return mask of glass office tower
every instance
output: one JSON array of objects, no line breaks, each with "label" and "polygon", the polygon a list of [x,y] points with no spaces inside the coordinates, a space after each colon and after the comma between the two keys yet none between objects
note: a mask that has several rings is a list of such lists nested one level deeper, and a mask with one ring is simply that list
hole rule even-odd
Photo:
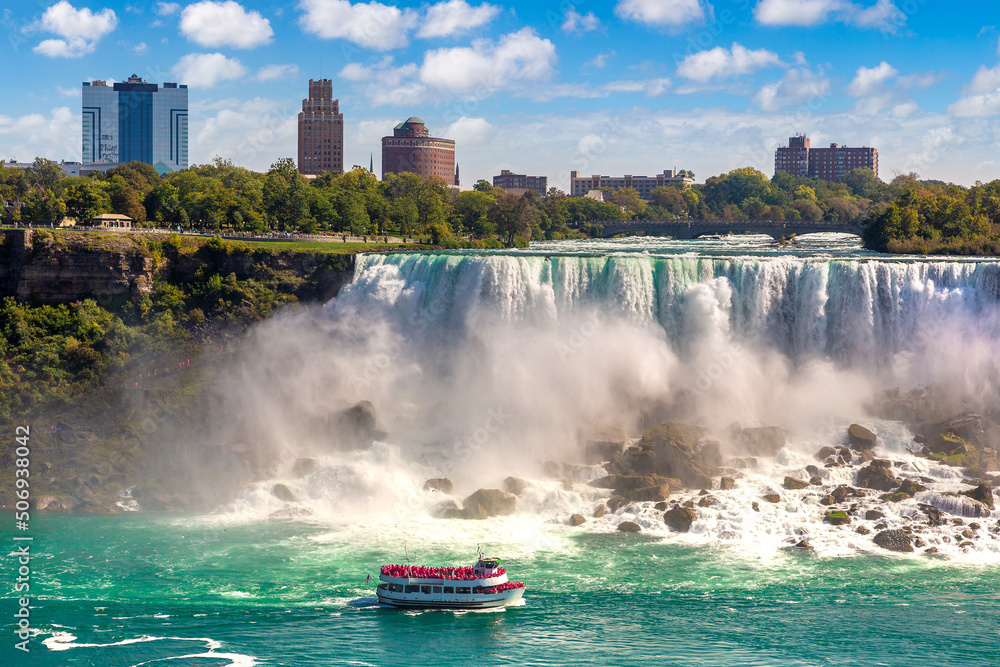
[{"label": "glass office tower", "polygon": [[147,82],[133,74],[128,80],[108,86],[105,81],[83,82],[82,132],[83,164],[125,163],[137,160],[151,165],[161,174],[188,168],[188,103],[187,86],[174,83],[164,83],[162,88]]}]

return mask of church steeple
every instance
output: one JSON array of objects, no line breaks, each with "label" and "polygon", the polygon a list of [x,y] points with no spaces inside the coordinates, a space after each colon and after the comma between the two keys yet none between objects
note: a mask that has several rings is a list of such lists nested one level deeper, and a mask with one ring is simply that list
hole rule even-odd
[{"label": "church steeple", "polygon": [[454,183],[455,186],[460,186],[460,176],[459,167],[458,163],[456,163],[456,167]]}]

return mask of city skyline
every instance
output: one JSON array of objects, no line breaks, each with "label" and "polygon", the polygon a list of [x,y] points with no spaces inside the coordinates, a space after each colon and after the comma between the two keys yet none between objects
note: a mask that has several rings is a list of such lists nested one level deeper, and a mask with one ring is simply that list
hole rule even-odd
[{"label": "city skyline", "polygon": [[699,181],[737,167],[752,166],[771,176],[775,148],[798,132],[808,134],[816,145],[877,146],[882,179],[910,171],[967,185],[1000,177],[1000,163],[994,159],[1000,102],[1000,10],[990,6],[963,13],[931,1],[745,0],[725,4],[683,0],[623,0],[613,3],[468,3],[458,0],[434,3],[351,3],[344,0],[302,0],[282,8],[258,2],[130,3],[63,1],[4,10],[3,19],[18,80],[0,111],[0,157],[28,162],[36,155],[56,160],[81,161],[79,82],[136,74],[150,82],[180,81],[190,86],[189,164],[207,163],[218,155],[258,171],[297,152],[297,117],[308,79],[331,78],[344,115],[344,166],[365,165],[398,119],[418,115],[440,136],[457,140],[465,184],[491,178],[503,170],[549,176],[549,185],[569,190],[569,172],[655,176],[666,166],[692,170]]}]

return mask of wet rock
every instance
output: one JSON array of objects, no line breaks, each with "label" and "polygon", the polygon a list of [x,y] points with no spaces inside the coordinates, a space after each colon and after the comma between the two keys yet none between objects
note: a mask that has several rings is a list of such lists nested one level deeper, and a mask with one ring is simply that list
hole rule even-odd
[{"label": "wet rock", "polygon": [[633,533],[637,533],[641,531],[641,527],[637,524],[629,521],[625,521],[618,525],[617,530],[621,532]]},{"label": "wet rock", "polygon": [[[669,495],[670,489],[678,489],[683,487],[682,482],[678,479],[673,479],[654,474],[650,475],[630,475],[614,474],[590,482],[592,486],[614,490],[616,494],[628,497],[637,490],[665,486]],[[663,500],[665,497],[658,500]]]},{"label": "wet rock", "polygon": [[423,485],[423,490],[428,491],[439,492],[449,494],[453,491],[453,482],[448,478],[433,478],[425,481]]},{"label": "wet rock", "polygon": [[917,505],[921,511],[925,514],[928,520],[928,524],[933,527],[942,525],[942,520],[939,508],[929,504],[921,503]]},{"label": "wet rock", "polygon": [[453,500],[448,500],[440,503],[436,506],[432,514],[435,517],[439,518],[452,519],[463,518],[463,512],[458,503]]},{"label": "wet rock", "polygon": [[719,442],[712,441],[704,444],[697,452],[697,458],[709,466],[714,467],[721,467],[723,463],[723,458],[721,452]]},{"label": "wet rock", "polygon": [[979,501],[964,495],[949,493],[926,493],[921,495],[921,502],[937,507],[940,511],[951,515],[972,518],[980,518],[989,516],[991,511],[986,505]]},{"label": "wet rock", "polygon": [[65,509],[61,501],[53,496],[43,496],[35,503],[35,509],[40,511],[45,510],[60,510]]},{"label": "wet rock", "polygon": [[586,443],[584,450],[584,461],[590,464],[595,464],[609,461],[615,456],[621,453],[625,446],[625,439],[592,440]]},{"label": "wet rock", "polygon": [[833,447],[829,446],[823,446],[817,453],[817,458],[821,460],[826,460],[831,457],[836,455],[836,451]]},{"label": "wet rock", "polygon": [[916,548],[922,548],[926,546],[926,543],[922,538],[918,537],[913,540],[913,546]]},{"label": "wet rock", "polygon": [[689,532],[692,523],[697,519],[697,514],[693,509],[680,507],[676,507],[667,511],[664,515],[664,522],[673,529],[679,532]]},{"label": "wet rock", "polygon": [[293,492],[284,484],[278,483],[273,486],[271,490],[272,495],[280,500],[287,502],[296,502],[297,499]]},{"label": "wet rock", "polygon": [[660,501],[662,502],[657,502],[654,507],[655,510],[660,511],[665,511],[668,507],[668,503],[664,501]]},{"label": "wet rock", "polygon": [[753,457],[738,457],[736,458],[730,459],[729,463],[730,467],[738,469],[756,469],[758,465],[757,459]]},{"label": "wet rock", "polygon": [[865,519],[871,521],[875,521],[884,518],[884,513],[878,510],[871,509],[867,511],[865,515]]},{"label": "wet rock", "polygon": [[460,518],[468,520],[484,520],[489,518],[490,514],[485,506],[477,502],[475,503],[466,503],[461,512]]},{"label": "wet rock", "polygon": [[782,487],[788,490],[801,490],[809,487],[810,483],[793,478],[789,476],[785,476]]},{"label": "wet rock", "polygon": [[518,496],[528,487],[528,483],[522,479],[514,477],[508,477],[503,481],[502,486],[504,491]]},{"label": "wet rock", "polygon": [[573,491],[573,484],[569,479],[565,479],[561,481],[562,490],[566,491]]},{"label": "wet rock", "polygon": [[624,497],[620,496],[614,496],[608,500],[607,504],[608,508],[611,512],[616,512],[622,507],[628,504],[628,501]]},{"label": "wet rock", "polygon": [[877,437],[871,430],[857,424],[852,424],[848,429],[848,440],[853,448],[858,451],[870,450],[874,449],[876,443]]},{"label": "wet rock", "polygon": [[844,485],[840,485],[832,490],[830,495],[832,495],[837,503],[841,503],[845,501],[850,491],[848,487]]},{"label": "wet rock", "polygon": [[740,431],[737,440],[738,446],[751,455],[758,456],[773,457],[784,447],[787,441],[787,432],[778,427],[770,426],[745,428]]},{"label": "wet rock", "polygon": [[971,539],[975,537],[975,535],[973,531],[967,528],[961,532],[960,535],[965,538],[967,539]]},{"label": "wet rock", "polygon": [[981,482],[976,488],[960,492],[961,494],[979,502],[991,510],[995,509],[993,490],[991,484],[986,482]]},{"label": "wet rock", "polygon": [[874,460],[874,455],[870,450],[866,450],[860,453],[860,457],[863,462],[870,462]]},{"label": "wet rock", "polygon": [[753,511],[758,512],[760,511],[758,502],[754,501],[753,501],[751,505]]},{"label": "wet rock", "polygon": [[515,511],[516,503],[516,496],[504,492],[498,489],[479,489],[468,497],[463,502],[463,507],[468,508],[473,507],[477,504],[481,505],[485,510],[488,516],[497,516],[510,515]]},{"label": "wet rock", "polygon": [[670,496],[671,488],[669,484],[662,484],[660,485],[647,487],[635,490],[628,495],[629,500],[635,502],[657,502],[664,501]]},{"label": "wet rock", "polygon": [[856,531],[857,533],[862,535],[866,535],[870,534],[871,531],[866,527],[862,525],[857,527]]},{"label": "wet rock", "polygon": [[853,452],[849,449],[845,448],[839,451],[838,458],[846,464],[850,464],[853,459]]},{"label": "wet rock", "polygon": [[912,545],[910,536],[904,530],[884,530],[875,535],[874,542],[882,548],[890,551],[904,553],[910,553],[914,550]]},{"label": "wet rock", "polygon": [[828,506],[836,504],[837,502],[835,498],[832,494],[824,495],[820,500],[820,504]]},{"label": "wet rock", "polygon": [[574,526],[578,526],[583,524],[587,520],[580,514],[576,513],[572,514],[569,520],[570,525]]},{"label": "wet rock", "polygon": [[892,466],[891,462],[879,459],[875,459],[866,466],[860,469],[857,474],[857,484],[862,487],[887,492],[892,491],[900,486],[901,480],[893,476],[891,472]]},{"label": "wet rock", "polygon": [[779,494],[766,494],[761,497],[764,501],[774,504],[781,502],[781,498]]},{"label": "wet rock", "polygon": [[384,438],[387,434],[377,427],[375,408],[370,401],[365,400],[342,412],[336,417],[337,432],[343,437],[345,445],[366,445],[379,438]]},{"label": "wet rock", "polygon": [[720,490],[732,490],[735,485],[735,480],[731,477],[721,477],[719,487]]},{"label": "wet rock", "polygon": [[820,486],[824,483],[821,477],[817,475],[813,475],[809,480],[809,484],[815,486]]},{"label": "wet rock", "polygon": [[597,507],[597,508],[593,514],[593,518],[600,518],[606,514],[607,508],[602,504]]},{"label": "wet rock", "polygon": [[711,496],[707,496],[702,498],[698,503],[698,506],[703,507],[709,507],[713,504],[713,500]]},{"label": "wet rock", "polygon": [[811,465],[806,466],[806,472],[811,476],[816,476],[820,475],[821,469],[814,465],[810,464]]},{"label": "wet rock", "polygon": [[312,458],[299,458],[295,460],[292,469],[292,475],[296,478],[306,477],[316,471],[319,467],[319,462]]},{"label": "wet rock", "polygon": [[838,510],[825,512],[824,521],[833,525],[843,525],[848,524],[852,521],[845,511]]}]

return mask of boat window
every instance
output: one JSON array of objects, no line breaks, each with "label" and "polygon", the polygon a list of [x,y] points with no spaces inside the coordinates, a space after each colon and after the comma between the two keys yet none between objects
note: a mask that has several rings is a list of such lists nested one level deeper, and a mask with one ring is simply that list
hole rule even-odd
[{"label": "boat window", "polygon": [[420,592],[420,586],[418,585],[407,585],[406,584],[404,593],[415,593]]},{"label": "boat window", "polygon": [[456,589],[456,593],[459,594],[471,594],[471,587],[457,587]]},{"label": "boat window", "polygon": [[403,586],[398,584],[389,584],[389,591],[392,592],[403,592]]},{"label": "boat window", "polygon": [[430,594],[431,592],[431,586],[422,586],[421,588],[421,592],[425,594]]},{"label": "boat window", "polygon": [[387,590],[387,584],[383,583],[380,583],[377,588],[380,590]]},{"label": "boat window", "polygon": [[438,594],[442,593],[442,587],[440,586],[434,586],[433,589],[433,593]]},{"label": "boat window", "polygon": [[450,586],[445,586],[443,592],[446,594],[454,594],[454,587]]}]

